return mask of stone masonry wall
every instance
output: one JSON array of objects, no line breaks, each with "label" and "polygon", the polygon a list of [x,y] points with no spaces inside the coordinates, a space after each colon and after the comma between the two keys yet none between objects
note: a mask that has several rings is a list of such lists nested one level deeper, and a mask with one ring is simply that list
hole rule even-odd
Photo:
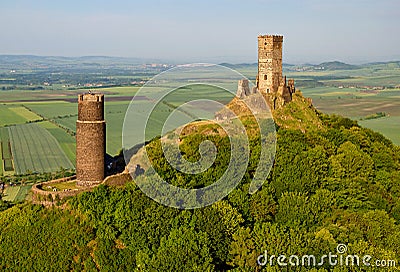
[{"label": "stone masonry wall", "polygon": [[282,81],[282,54],[283,36],[271,35],[259,35],[258,38],[258,65],[257,86],[258,90],[262,93],[276,93]]},{"label": "stone masonry wall", "polygon": [[104,118],[104,96],[101,94],[94,94],[90,93],[88,94],[79,95],[78,104],[78,119],[76,125],[76,162],[77,184],[81,186],[89,186],[103,181],[105,174],[105,138],[106,134],[105,130],[106,126]]}]

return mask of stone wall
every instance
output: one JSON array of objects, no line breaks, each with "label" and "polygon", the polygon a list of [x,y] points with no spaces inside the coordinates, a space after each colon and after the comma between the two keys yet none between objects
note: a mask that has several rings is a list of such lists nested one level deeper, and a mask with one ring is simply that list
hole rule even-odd
[{"label": "stone wall", "polygon": [[52,206],[58,202],[58,201],[63,199],[67,197],[75,196],[79,193],[93,190],[96,186],[86,187],[81,187],[76,189],[61,191],[47,191],[43,189],[47,186],[51,186],[52,184],[66,182],[73,182],[76,180],[76,176],[70,176],[72,177],[63,178],[33,185],[31,189],[32,193],[32,202],[35,204],[40,204],[46,206]]}]

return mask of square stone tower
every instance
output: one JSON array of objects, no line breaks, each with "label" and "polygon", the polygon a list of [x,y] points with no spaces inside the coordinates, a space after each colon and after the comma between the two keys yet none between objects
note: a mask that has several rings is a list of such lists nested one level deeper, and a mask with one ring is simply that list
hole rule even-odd
[{"label": "square stone tower", "polygon": [[105,164],[106,124],[104,118],[104,95],[97,93],[87,93],[78,95],[78,119],[76,125],[76,163],[77,185],[82,186],[89,186],[102,182],[105,176]]},{"label": "square stone tower", "polygon": [[263,94],[267,93],[271,93],[275,94],[283,80],[282,75],[282,54],[283,36],[273,35],[258,35],[258,66],[257,85],[257,89]]}]

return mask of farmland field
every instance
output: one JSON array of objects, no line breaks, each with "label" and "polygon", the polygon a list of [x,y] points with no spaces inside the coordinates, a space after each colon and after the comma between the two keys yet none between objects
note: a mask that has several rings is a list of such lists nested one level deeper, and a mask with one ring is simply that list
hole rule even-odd
[{"label": "farmland field", "polygon": [[18,186],[7,186],[4,191],[4,195],[3,200],[8,201],[14,201],[20,189],[20,187]]},{"label": "farmland field", "polygon": [[6,173],[8,174],[12,174],[14,170],[13,165],[13,158],[10,141],[9,130],[8,128],[0,128],[0,145],[1,155],[0,153],[1,161],[1,170],[2,174]]},{"label": "farmland field", "polygon": [[14,201],[19,202],[24,201],[28,193],[31,189],[32,185],[22,185],[24,186],[20,186],[20,188],[16,196],[15,197]]},{"label": "farmland field", "polygon": [[10,109],[10,106],[6,105],[0,105],[0,117],[1,115],[0,122],[0,127],[3,127],[9,125],[17,124],[21,124],[26,123],[27,120],[23,117],[16,113]]},{"label": "farmland field", "polygon": [[75,132],[76,131],[76,127],[77,115],[73,116],[71,116],[60,118],[55,118],[52,120],[61,126]]},{"label": "farmland field", "polygon": [[77,113],[77,103],[73,103],[61,101],[50,101],[48,102],[43,102],[25,103],[24,105],[30,109],[34,112],[46,118],[51,119],[56,118],[61,116],[76,115]]},{"label": "farmland field", "polygon": [[67,169],[73,169],[74,166],[65,154],[56,139],[47,130],[36,124],[27,124],[10,127],[10,134],[12,142],[11,146],[14,157],[15,170],[17,174],[25,173],[30,171],[35,172],[53,172],[59,170],[61,167]]},{"label": "farmland field", "polygon": [[396,97],[400,95],[400,90],[383,90],[375,94],[368,94],[352,93],[336,88],[336,92],[331,88],[322,88],[306,89],[302,90],[304,95],[313,99],[313,104],[320,110],[326,113],[334,113],[355,119],[360,119],[372,114],[379,112],[385,112],[390,115],[395,116],[400,116],[400,99]]},{"label": "farmland field", "polygon": [[[130,101],[113,101],[107,102],[106,98],[105,105],[106,133],[107,137],[106,151],[111,155],[115,155],[120,151],[122,147],[121,143],[122,139],[121,135],[122,131],[122,126],[125,113]],[[77,103],[63,102],[36,102],[27,104],[28,108],[46,118],[52,120],[61,126],[74,132],[76,131],[77,109]],[[58,141],[65,141],[64,136],[59,134],[60,133],[51,133],[56,137]],[[73,161],[75,160],[75,155],[73,155],[65,149],[60,142],[62,148],[67,153],[69,158]],[[118,91],[125,95],[128,92],[127,89],[115,88]],[[45,128],[49,130],[46,126]]]},{"label": "farmland field", "polygon": [[42,118],[33,112],[22,106],[17,106],[15,107],[10,107],[9,109],[18,115],[22,117],[27,121],[29,122],[41,120]]},{"label": "farmland field", "polygon": [[400,136],[399,132],[400,122],[400,116],[396,116],[394,117],[391,116],[387,117],[379,118],[377,119],[365,120],[358,122],[363,126],[369,128],[373,130],[378,131],[390,139],[396,144],[400,146]]},{"label": "farmland field", "polygon": [[76,149],[76,144],[75,137],[67,133],[62,129],[54,124],[49,122],[50,121],[44,121],[46,122],[42,122],[38,123],[39,126],[45,128],[51,135],[55,137],[56,141],[57,140],[65,154],[71,162],[75,165],[76,155],[75,153]]},{"label": "farmland field", "polygon": [[5,188],[3,200],[7,201],[16,202],[20,202],[24,200],[27,194],[31,188],[33,186],[29,185],[25,185],[21,186],[9,186]]},{"label": "farmland field", "polygon": [[106,102],[105,105],[106,134],[107,139],[106,148],[107,152],[111,155],[116,155],[122,148],[122,128],[126,110],[128,106],[130,101],[124,101],[120,102]]},{"label": "farmland field", "polygon": [[105,94],[105,102],[107,102],[107,97],[114,96],[131,96],[133,97],[137,91],[138,91],[139,87],[128,86],[124,86],[125,87],[102,88],[98,88],[97,87],[96,92],[100,92]]},{"label": "farmland field", "polygon": [[0,176],[4,175],[3,174],[3,157],[2,152],[3,154],[1,141],[0,139]]}]

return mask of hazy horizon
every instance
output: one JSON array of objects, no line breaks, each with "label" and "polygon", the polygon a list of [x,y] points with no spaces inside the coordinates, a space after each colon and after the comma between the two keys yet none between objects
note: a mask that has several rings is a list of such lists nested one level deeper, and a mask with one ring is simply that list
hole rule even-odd
[{"label": "hazy horizon", "polygon": [[[247,64],[245,65],[257,64],[257,60],[245,61],[225,61],[224,57],[220,57],[221,61],[209,62],[195,62],[174,60],[164,59],[136,58],[138,57],[113,56],[101,55],[70,56],[52,55],[44,55],[22,54],[0,54],[0,57],[10,56],[17,57],[28,57],[51,58],[68,58],[72,59],[97,58],[102,58],[119,59],[127,61],[132,61],[127,64],[148,64],[155,63],[162,64],[181,65],[189,63],[202,63],[217,64],[221,64],[225,63],[234,65]],[[347,62],[336,59],[329,59],[318,61],[313,62],[309,61],[299,62],[289,62],[283,61],[283,65],[319,65],[323,63],[337,62],[342,62],[346,64],[355,65],[363,65],[377,63],[400,62],[400,57],[391,59],[370,61]],[[215,59],[219,59],[216,56]]]},{"label": "hazy horizon", "polygon": [[89,0],[82,3],[76,0],[65,2],[43,0],[31,2],[26,0],[0,2],[0,22],[2,26],[2,42],[0,46],[0,55],[26,55],[75,57],[84,56],[107,56],[162,60],[173,62],[210,62],[251,63],[257,61],[257,34],[284,34],[284,62],[296,64],[305,63],[318,63],[328,61],[339,61],[356,64],[400,59],[398,47],[400,36],[395,34],[400,23],[400,5],[397,0],[373,1],[369,0],[327,1],[307,0],[303,1],[285,0],[253,0],[245,2],[237,0],[230,0],[191,2],[180,0],[165,1],[155,0],[143,2],[122,0],[112,1],[99,1]]}]

